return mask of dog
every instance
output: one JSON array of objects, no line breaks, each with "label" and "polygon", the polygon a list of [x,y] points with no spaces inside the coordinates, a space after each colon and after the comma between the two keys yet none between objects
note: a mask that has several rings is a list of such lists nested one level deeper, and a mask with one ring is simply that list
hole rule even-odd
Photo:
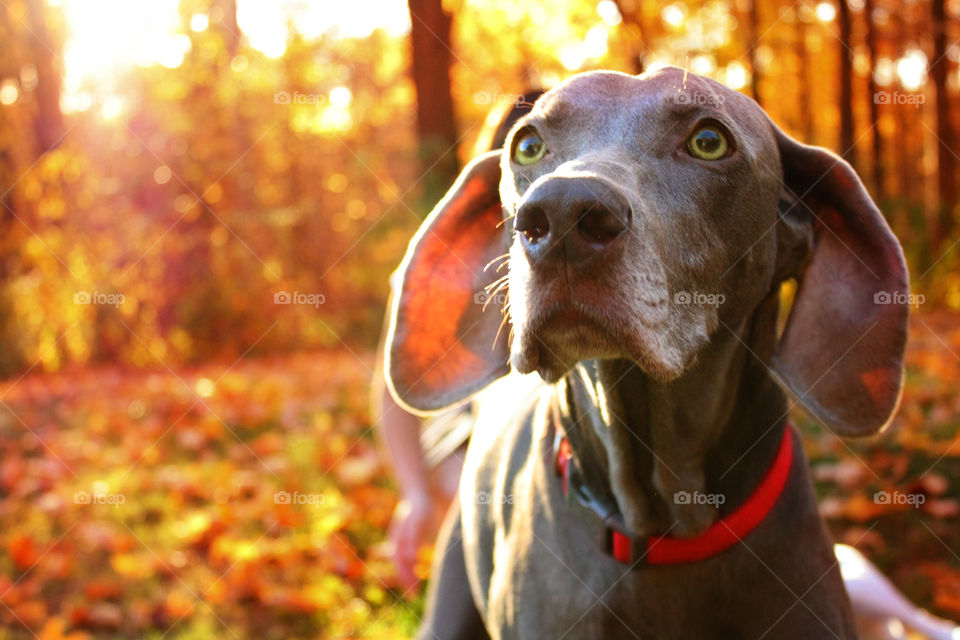
[{"label": "dog", "polygon": [[[908,275],[901,247],[850,165],[829,151],[797,143],[776,126],[755,102],[719,83],[674,67],[636,76],[600,71],[578,74],[548,92],[512,128],[503,149],[472,160],[414,237],[401,266],[402,286],[392,305],[385,366],[389,387],[403,407],[428,413],[474,399],[479,410],[461,481],[459,518],[450,519],[433,579],[435,600],[421,637],[564,638],[856,638],[854,617],[831,541],[821,521],[802,446],[787,419],[791,399],[839,437],[871,436],[887,426],[899,402],[908,319]],[[476,618],[462,618],[462,602],[443,601],[457,564],[466,567]],[[786,326],[778,331],[782,283],[798,282]],[[443,612],[457,611],[456,633]]]}]

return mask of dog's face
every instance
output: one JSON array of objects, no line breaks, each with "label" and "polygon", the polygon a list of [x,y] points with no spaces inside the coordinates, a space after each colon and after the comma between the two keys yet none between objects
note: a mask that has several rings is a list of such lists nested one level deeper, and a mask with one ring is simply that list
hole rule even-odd
[{"label": "dog's face", "polygon": [[637,362],[647,374],[662,380],[680,376],[722,321],[732,325],[750,313],[769,291],[776,260],[777,203],[782,186],[776,142],[764,115],[753,101],[713,81],[674,68],[641,77],[609,72],[578,75],[546,94],[513,129],[501,158],[500,198],[506,214],[517,230],[510,247],[509,282],[510,312],[513,329],[511,364],[522,373],[537,371],[547,381],[556,381],[580,359],[623,357]]},{"label": "dog's face", "polygon": [[[787,326],[769,366],[773,374],[823,422],[843,434],[869,434],[886,424],[899,398],[907,314],[904,298],[877,295],[907,292],[906,270],[899,245],[850,166],[828,151],[799,144],[780,131],[753,101],[706,78],[672,68],[636,77],[610,72],[578,74],[541,97],[531,112],[514,126],[502,151],[488,153],[472,161],[411,242],[402,266],[403,284],[394,301],[386,362],[389,383],[399,400],[415,410],[435,410],[462,400],[513,368],[523,373],[537,372],[548,382],[556,381],[580,359],[627,358],[657,381],[682,376],[719,330],[733,330],[752,319],[762,301],[777,292],[782,281],[795,276],[801,284]],[[505,288],[510,305],[500,303]]]}]

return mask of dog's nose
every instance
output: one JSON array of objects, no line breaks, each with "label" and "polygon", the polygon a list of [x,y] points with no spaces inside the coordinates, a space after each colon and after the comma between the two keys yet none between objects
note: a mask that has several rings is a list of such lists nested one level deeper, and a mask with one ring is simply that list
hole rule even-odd
[{"label": "dog's nose", "polygon": [[554,177],[535,187],[518,207],[514,228],[521,234],[521,243],[528,257],[536,261],[561,248],[564,258],[570,263],[576,263],[604,253],[610,248],[614,241],[628,230],[631,222],[631,210],[628,202],[614,187],[601,179],[589,177]]}]

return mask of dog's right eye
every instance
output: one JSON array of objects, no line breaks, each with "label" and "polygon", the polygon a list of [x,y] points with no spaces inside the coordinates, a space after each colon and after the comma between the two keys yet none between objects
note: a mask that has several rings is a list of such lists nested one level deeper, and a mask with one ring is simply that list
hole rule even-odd
[{"label": "dog's right eye", "polygon": [[687,146],[689,153],[695,157],[705,160],[719,160],[730,154],[732,148],[725,133],[720,127],[710,124],[706,124],[697,128],[687,140]]},{"label": "dog's right eye", "polygon": [[515,137],[513,147],[513,160],[518,164],[524,166],[532,165],[542,159],[547,151],[547,147],[544,141],[532,130],[522,131]]}]

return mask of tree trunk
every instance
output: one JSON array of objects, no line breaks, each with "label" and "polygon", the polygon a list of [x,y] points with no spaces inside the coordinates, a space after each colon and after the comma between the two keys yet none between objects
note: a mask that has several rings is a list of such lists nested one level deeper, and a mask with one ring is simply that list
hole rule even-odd
[{"label": "tree trunk", "polygon": [[853,105],[852,93],[853,71],[853,53],[851,49],[851,19],[849,6],[847,0],[839,0],[838,5],[840,67],[839,78],[839,105],[841,120],[840,132],[839,151],[848,162],[855,165],[854,136]]},{"label": "tree trunk", "polygon": [[231,59],[237,55],[241,38],[241,33],[237,19],[237,4],[236,0],[214,0],[214,6],[222,9],[223,15],[221,26],[225,39],[227,51]]},{"label": "tree trunk", "polygon": [[874,0],[865,0],[864,7],[864,12],[866,24],[866,43],[868,54],[870,71],[868,75],[867,94],[870,122],[872,129],[871,133],[872,143],[872,173],[873,183],[876,199],[884,200],[886,194],[884,180],[883,151],[883,140],[879,125],[879,104],[877,98],[877,88],[873,73],[877,62],[877,34],[873,19],[874,5]]},{"label": "tree trunk", "polygon": [[453,17],[442,9],[442,0],[409,0],[409,10],[411,18],[412,75],[417,97],[417,129],[421,167],[424,174],[425,196],[431,202],[436,201],[454,181],[458,172],[458,164],[456,152],[457,134],[451,89],[450,73],[452,65],[451,30]]},{"label": "tree trunk", "polygon": [[763,104],[761,98],[759,87],[760,81],[760,74],[757,63],[757,49],[759,34],[759,9],[757,0],[750,0],[748,11],[748,23],[747,36],[749,40],[748,48],[751,76],[751,91],[753,99],[759,104]]},{"label": "tree trunk", "polygon": [[805,144],[815,144],[815,131],[814,112],[811,106],[811,97],[812,85],[809,72],[810,66],[809,53],[806,42],[807,34],[806,24],[800,17],[798,13],[795,23],[795,53],[798,63],[800,86],[799,96],[800,128],[803,132]]},{"label": "tree trunk", "polygon": [[936,124],[938,141],[937,166],[937,185],[938,191],[937,214],[937,222],[931,238],[931,246],[935,259],[943,242],[951,235],[953,228],[953,210],[956,195],[955,174],[955,158],[953,154],[954,136],[950,118],[950,109],[947,83],[948,71],[948,60],[946,56],[947,38],[947,21],[943,0],[931,0],[934,51],[931,73],[936,93]]},{"label": "tree trunk", "polygon": [[631,58],[634,74],[641,74],[645,68],[646,54],[651,48],[649,40],[651,34],[645,24],[642,0],[616,0],[615,3],[622,18],[624,26],[630,35]]},{"label": "tree trunk", "polygon": [[[890,157],[894,159],[895,170],[888,175],[896,180],[896,188],[890,191],[897,196],[892,214],[892,226],[913,250],[915,265],[924,270],[930,263],[928,222],[924,210],[924,187],[925,177],[921,169],[925,129],[920,123],[923,117],[922,107],[915,110],[897,104],[894,109],[896,128],[890,144]],[[918,40],[918,29],[912,14],[906,11],[892,11],[890,31],[893,36],[893,49],[896,59],[904,56],[910,45]]]},{"label": "tree trunk", "polygon": [[64,133],[64,121],[60,110],[61,82],[60,73],[56,67],[54,51],[59,49],[49,36],[43,0],[29,0],[27,4],[29,26],[32,36],[31,54],[37,70],[37,83],[35,91],[37,110],[34,120],[34,133],[37,156],[55,148],[59,143]]},{"label": "tree trunk", "polygon": [[[897,131],[894,137],[894,149],[897,160],[896,164],[897,188],[896,192],[908,206],[922,199],[923,175],[918,173],[912,152],[914,138],[919,136],[911,127],[911,119],[906,109],[898,108],[893,111],[896,113]],[[905,55],[909,43],[915,40],[914,25],[908,21],[905,12],[893,11],[891,30],[896,35],[895,50],[897,59]],[[922,118],[922,109],[917,109],[917,119]]]}]

